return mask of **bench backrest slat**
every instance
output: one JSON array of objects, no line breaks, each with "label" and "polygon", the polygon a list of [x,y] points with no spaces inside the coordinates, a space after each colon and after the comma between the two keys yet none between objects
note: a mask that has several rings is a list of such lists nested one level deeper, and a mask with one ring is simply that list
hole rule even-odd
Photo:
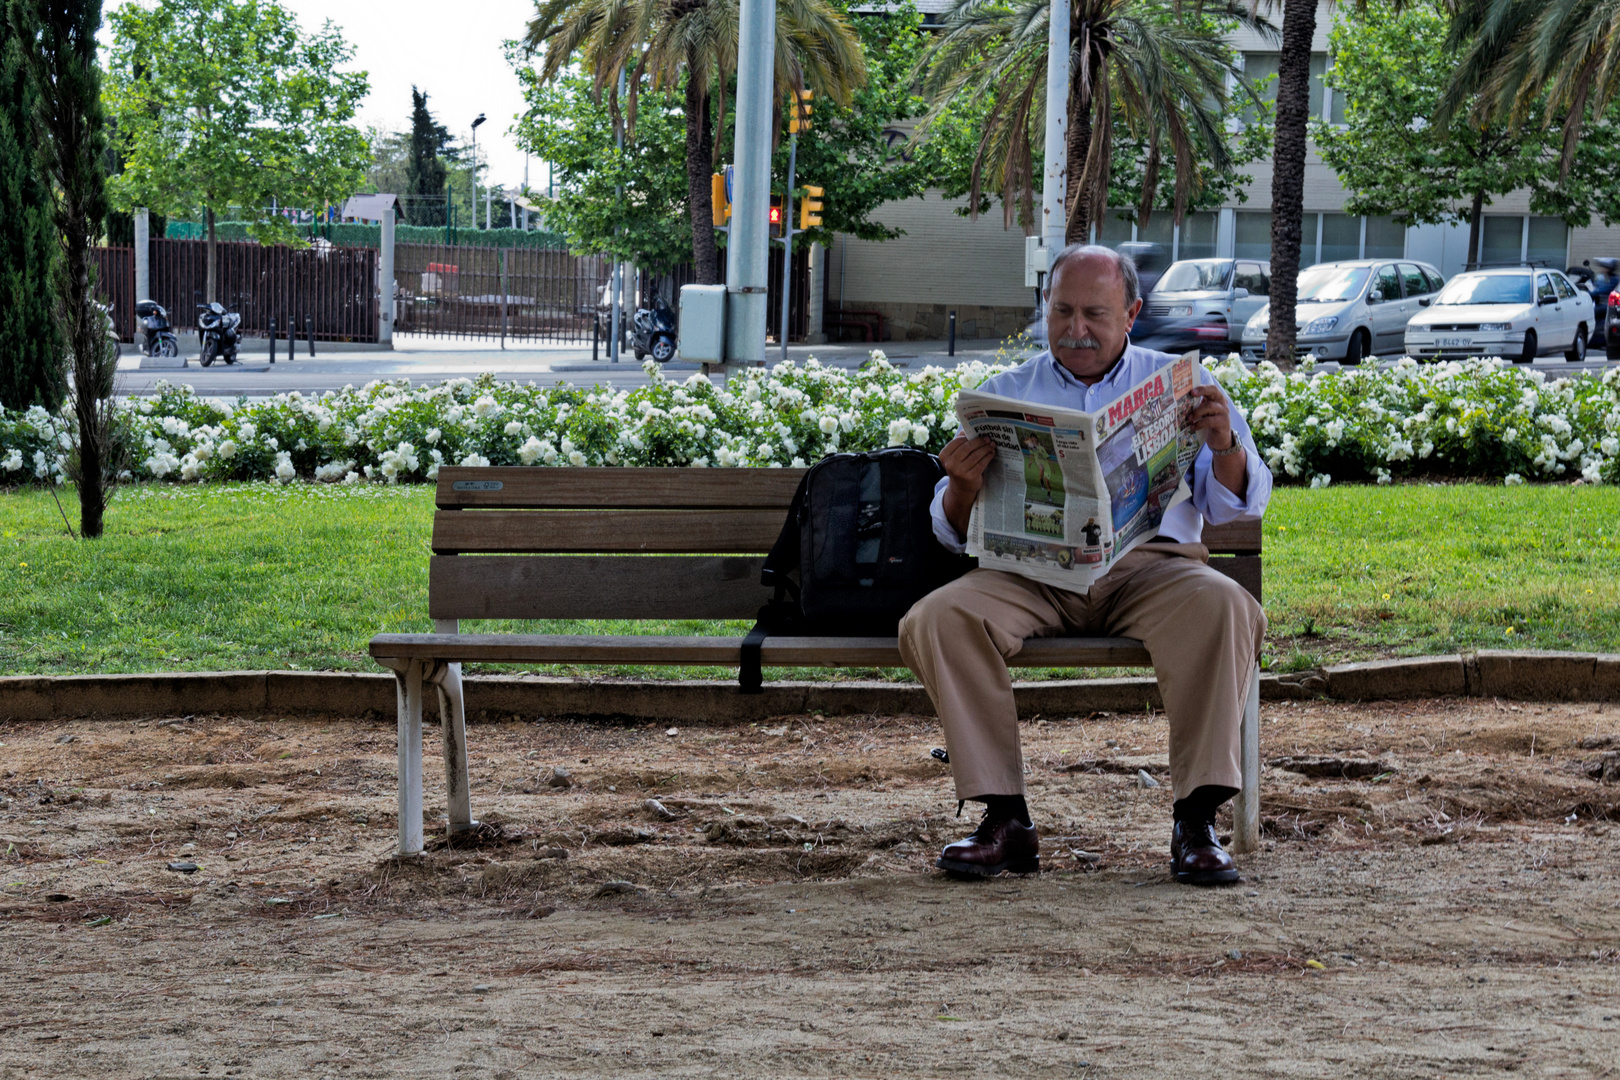
[{"label": "bench backrest slat", "polygon": [[436,499],[440,509],[557,509],[640,508],[644,509],[788,507],[805,469],[620,468],[612,467],[443,467],[438,473]]},{"label": "bench backrest slat", "polygon": [[439,511],[435,516],[432,547],[436,554],[479,553],[759,553],[769,551],[783,526],[785,509],[755,510],[593,511]]},{"label": "bench backrest slat", "polygon": [[770,594],[759,583],[763,556],[674,556],[655,558],[632,556],[495,556],[479,557],[435,556],[429,562],[429,606],[432,619],[753,619]]}]

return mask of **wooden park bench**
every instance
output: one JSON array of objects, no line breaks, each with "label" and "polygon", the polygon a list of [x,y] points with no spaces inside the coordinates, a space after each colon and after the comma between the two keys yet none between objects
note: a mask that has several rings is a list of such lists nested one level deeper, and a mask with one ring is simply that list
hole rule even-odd
[{"label": "wooden park bench", "polygon": [[[752,620],[771,594],[760,582],[761,563],[780,531],[803,469],[445,467],[439,471],[429,573],[429,608],[434,634],[381,634],[370,640],[370,655],[396,673],[398,692],[399,854],[423,851],[423,691],[432,685],[439,695],[446,769],[448,830],[452,833],[473,829],[468,790],[462,662],[542,664],[572,663],[738,666],[741,636],[640,636],[460,633],[461,619],[538,620]],[[767,637],[760,662],[776,667],[903,667],[896,637]],[[1011,666],[1060,668],[1152,666],[1141,642],[1123,638],[1044,637],[1027,640]],[[1260,598],[1262,534],[1259,521],[1204,527],[1212,563]],[[1242,720],[1242,791],[1234,805],[1234,850],[1251,851],[1258,837],[1258,672]]]}]

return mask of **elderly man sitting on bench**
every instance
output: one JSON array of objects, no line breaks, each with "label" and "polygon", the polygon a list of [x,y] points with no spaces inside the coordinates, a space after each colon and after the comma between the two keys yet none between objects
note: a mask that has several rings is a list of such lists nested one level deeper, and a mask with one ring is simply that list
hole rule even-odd
[{"label": "elderly man sitting on bench", "polygon": [[[1085,593],[1061,590],[1015,574],[977,568],[914,605],[900,626],[900,654],[925,685],[940,716],[959,800],[985,803],[984,819],[973,834],[946,847],[936,865],[952,873],[978,875],[1038,870],[1039,841],[1024,798],[1024,772],[1011,681],[1004,658],[1016,655],[1027,637],[1062,633],[1122,636],[1142,639],[1153,660],[1168,720],[1174,806],[1170,853],[1175,878],[1191,885],[1237,881],[1236,867],[1215,833],[1215,812],[1240,789],[1240,727],[1243,708],[1267,624],[1260,606],[1243,587],[1210,567],[1201,538],[1204,519],[1215,524],[1262,517],[1273,482],[1243,419],[1201,366],[1194,422],[1208,437],[1191,473],[1192,498],[1166,512],[1157,536],[1130,552]],[[1051,265],[1046,296],[1049,351],[987,381],[982,390],[1016,399],[1092,411],[1103,407],[1173,357],[1129,344],[1128,333],[1142,305],[1136,268],[1129,257],[1103,247],[1075,245],[1062,249]],[[945,547],[961,552],[971,510],[995,451],[989,439],[958,436],[939,455],[945,470],[932,506],[935,533]]]}]

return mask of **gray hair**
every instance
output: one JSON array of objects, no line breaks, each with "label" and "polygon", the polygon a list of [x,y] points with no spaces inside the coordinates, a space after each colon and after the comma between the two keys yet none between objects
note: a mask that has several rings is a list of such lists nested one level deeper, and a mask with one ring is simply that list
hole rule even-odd
[{"label": "gray hair", "polygon": [[1136,265],[1132,257],[1126,254],[1101,245],[1075,243],[1062,248],[1052,260],[1047,278],[1048,289],[1055,280],[1059,270],[1065,263],[1087,257],[1098,256],[1107,258],[1114,263],[1124,283],[1125,306],[1128,310],[1140,297],[1140,282]]}]

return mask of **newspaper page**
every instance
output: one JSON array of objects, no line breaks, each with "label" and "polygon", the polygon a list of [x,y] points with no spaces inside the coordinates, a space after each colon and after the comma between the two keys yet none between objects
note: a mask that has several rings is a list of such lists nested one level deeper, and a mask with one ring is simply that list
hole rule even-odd
[{"label": "newspaper page", "polygon": [[1016,573],[1062,588],[1083,593],[1128,551],[1156,534],[1166,510],[1192,495],[1188,476],[1204,435],[1187,427],[1187,415],[1199,400],[1189,394],[1196,382],[1197,353],[1189,353],[1160,367],[1102,410],[1090,413],[1030,403],[977,391],[962,391],[955,408],[964,432],[990,438],[997,448],[970,518],[966,549],[984,567]]}]

